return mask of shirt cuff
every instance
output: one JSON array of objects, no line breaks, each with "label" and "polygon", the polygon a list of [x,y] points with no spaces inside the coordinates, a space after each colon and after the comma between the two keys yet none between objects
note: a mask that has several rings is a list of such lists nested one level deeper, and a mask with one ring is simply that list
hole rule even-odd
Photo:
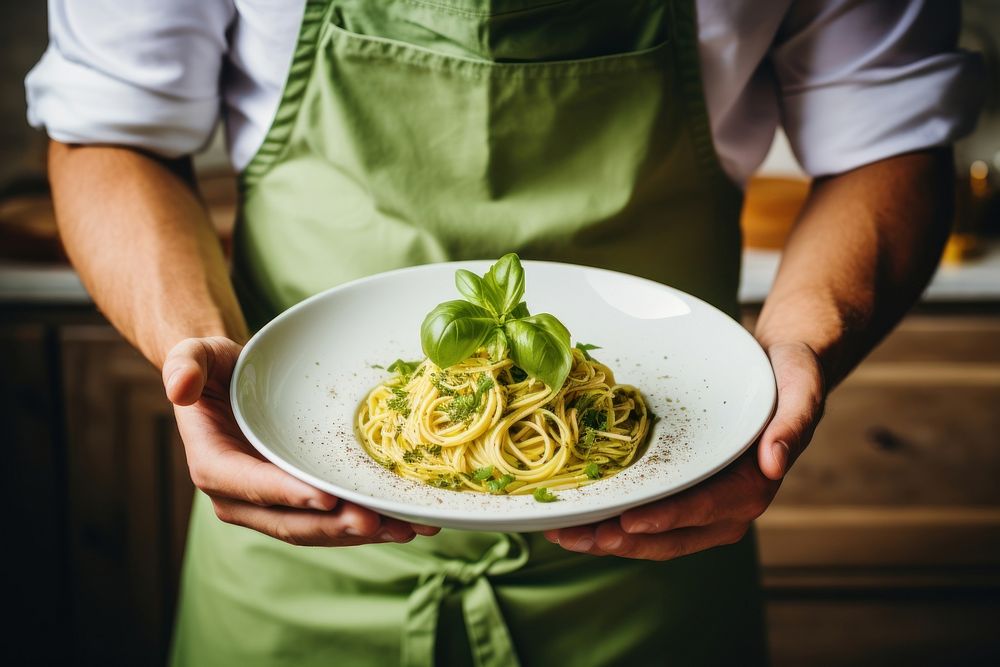
[{"label": "shirt cuff", "polygon": [[949,144],[973,130],[983,98],[983,69],[978,54],[951,51],[898,68],[866,71],[850,80],[782,91],[782,122],[792,148],[803,169],[812,177],[840,173],[883,159],[908,152]]},{"label": "shirt cuff", "polygon": [[202,149],[210,140],[219,116],[219,98],[194,99],[178,97],[142,88],[67,59],[50,46],[25,79],[28,124],[39,129],[44,129],[51,138],[66,143],[123,145],[144,149],[169,158],[190,154]]}]

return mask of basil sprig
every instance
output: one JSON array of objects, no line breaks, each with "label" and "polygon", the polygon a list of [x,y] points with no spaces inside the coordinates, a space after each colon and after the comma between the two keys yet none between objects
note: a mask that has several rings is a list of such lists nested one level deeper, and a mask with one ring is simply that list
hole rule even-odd
[{"label": "basil sprig", "polygon": [[523,299],[525,287],[524,272],[517,254],[511,253],[499,259],[482,277],[463,269],[456,271],[455,284],[464,300],[447,301],[434,308],[426,317],[421,328],[421,341],[424,352],[438,367],[447,368],[470,357],[481,347],[486,347],[492,359],[500,359],[509,354],[515,365],[555,390],[561,387],[571,369],[572,361],[569,332],[559,320],[546,313],[531,316]]}]

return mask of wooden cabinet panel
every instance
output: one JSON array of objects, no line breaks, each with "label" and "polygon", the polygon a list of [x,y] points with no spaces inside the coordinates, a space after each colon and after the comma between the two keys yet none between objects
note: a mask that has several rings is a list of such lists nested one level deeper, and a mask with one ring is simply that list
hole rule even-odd
[{"label": "wooden cabinet panel", "polygon": [[164,398],[156,371],[108,327],[66,327],[62,335],[69,435],[70,551],[73,568],[74,652],[82,661],[106,664],[149,664],[151,659],[162,660],[168,647],[182,542],[193,491],[183,461],[183,453],[168,401]]},{"label": "wooden cabinet panel", "polygon": [[1000,316],[950,314],[909,316],[829,398],[824,418],[812,442],[784,482],[774,504],[757,523],[774,665],[999,664],[1000,645],[995,632],[1000,616]]},{"label": "wooden cabinet panel", "polygon": [[774,667],[854,667],[904,665],[912,667],[954,665],[973,667],[1000,664],[1000,600],[969,591],[902,591],[875,597],[852,595],[837,598],[821,595],[776,598],[769,603],[767,617],[771,629],[771,652]]},{"label": "wooden cabinet panel", "polygon": [[984,316],[974,317],[910,316],[830,397],[825,416],[810,446],[783,487],[779,501],[783,504],[810,505],[842,504],[903,506],[922,505],[1000,505],[1000,410],[1000,317]]},{"label": "wooden cabinet panel", "polygon": [[[987,567],[1000,578],[1000,372],[1000,317],[993,315],[922,315],[909,316],[829,398],[824,418],[811,443],[784,482],[772,508],[758,521],[765,574],[774,585],[812,579],[830,582],[821,568],[869,568],[861,576],[868,582],[894,580],[887,567],[938,568],[922,574],[933,578],[945,570],[958,577],[955,567]],[[787,568],[798,568],[794,577],[786,580]],[[752,329],[753,314],[744,321]]]},{"label": "wooden cabinet panel", "polygon": [[796,585],[829,585],[840,579],[852,585],[866,584],[894,587],[911,583],[1000,586],[1000,507],[948,507],[916,506],[903,508],[818,506],[806,507],[773,505],[758,522],[761,559],[765,569],[765,580],[773,587]]},{"label": "wooden cabinet panel", "polygon": [[779,493],[781,505],[983,505],[1000,506],[1000,368],[1000,364],[964,364],[868,362],[830,396],[825,415],[810,446],[800,458]]},{"label": "wooden cabinet panel", "polygon": [[981,363],[1000,364],[1000,314],[956,315],[910,314],[869,356],[865,363],[875,363],[899,361],[910,363],[933,362],[943,362],[949,364]]},{"label": "wooden cabinet panel", "polygon": [[69,562],[66,549],[66,505],[63,426],[60,415],[58,371],[53,356],[58,347],[53,329],[36,323],[4,324],[0,328],[0,421],[4,429],[4,461],[0,468],[0,484],[5,512],[4,565],[4,591],[13,612],[7,615],[3,656],[9,664],[62,664],[70,657],[65,644],[52,639],[63,636],[70,626],[69,607]]}]

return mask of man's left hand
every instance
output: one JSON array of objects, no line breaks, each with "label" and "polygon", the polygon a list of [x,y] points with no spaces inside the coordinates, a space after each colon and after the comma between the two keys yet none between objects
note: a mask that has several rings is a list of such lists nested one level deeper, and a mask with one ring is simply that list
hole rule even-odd
[{"label": "man's left hand", "polygon": [[608,555],[647,560],[668,560],[714,547],[735,543],[743,537],[753,520],[762,514],[773,500],[783,476],[808,443],[822,413],[825,395],[822,367],[815,352],[804,343],[781,343],[770,346],[767,351],[775,374],[778,395],[776,412],[755,447],[714,477],[684,492],[628,511],[619,517],[599,523],[545,532],[546,538],[568,550],[597,555]]}]

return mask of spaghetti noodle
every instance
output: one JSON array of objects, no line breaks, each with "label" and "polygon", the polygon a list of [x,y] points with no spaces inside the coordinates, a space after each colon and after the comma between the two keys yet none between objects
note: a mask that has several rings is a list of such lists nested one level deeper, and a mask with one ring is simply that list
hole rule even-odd
[{"label": "spaghetti noodle", "polygon": [[616,474],[635,459],[649,431],[650,415],[639,391],[632,386],[617,384],[611,370],[580,349],[572,349],[572,368],[558,391],[525,374],[508,358],[493,362],[482,348],[475,356],[443,370],[427,359],[417,364],[396,364],[397,374],[371,391],[358,410],[357,427],[364,448],[376,461],[405,478],[452,490],[533,495],[544,502],[555,498],[547,491],[574,488]]}]

